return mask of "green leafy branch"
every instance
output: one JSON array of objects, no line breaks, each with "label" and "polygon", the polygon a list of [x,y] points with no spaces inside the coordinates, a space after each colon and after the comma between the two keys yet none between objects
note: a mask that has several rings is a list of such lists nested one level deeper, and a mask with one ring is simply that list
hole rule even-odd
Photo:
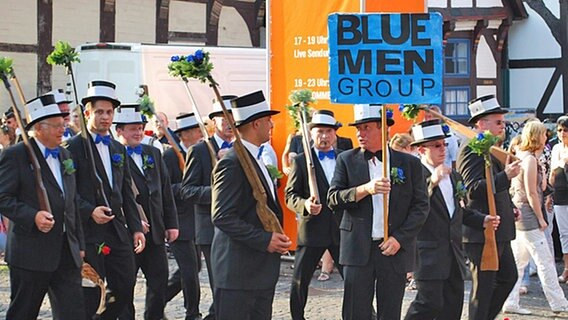
[{"label": "green leafy branch", "polygon": [[0,57],[0,74],[3,74],[6,78],[10,78],[13,74],[13,68],[12,63],[13,65],[13,61],[11,58],[5,57]]},{"label": "green leafy branch", "polygon": [[408,120],[416,121],[416,119],[422,107],[416,104],[402,104],[399,106],[399,110],[404,118]]},{"label": "green leafy branch", "polygon": [[[311,108],[309,104],[316,102],[316,98],[313,98],[312,91],[308,89],[303,89],[294,91],[290,94],[289,99],[293,104],[285,106],[285,107],[293,121],[294,128],[299,131],[301,123],[299,116],[300,112],[306,112],[309,116]],[[306,119],[309,121],[311,119]]]},{"label": "green leafy branch", "polygon": [[68,67],[74,62],[80,62],[79,55],[72,46],[68,43],[60,40],[55,44],[54,49],[48,56],[46,60],[48,64],[55,65],[62,65]]},{"label": "green leafy branch", "polygon": [[482,132],[484,133],[479,133],[475,138],[470,140],[468,144],[469,148],[476,154],[484,157],[485,163],[486,166],[490,166],[491,162],[489,156],[490,148],[494,145],[499,141],[499,137],[492,134],[488,131]]},{"label": "green leafy branch", "polygon": [[153,117],[155,113],[154,104],[153,102],[147,94],[144,94],[138,101],[138,102],[140,106],[140,113],[148,118],[149,118]]},{"label": "green leafy branch", "polygon": [[200,49],[195,52],[193,55],[181,56],[176,55],[171,57],[171,61],[168,66],[169,74],[174,77],[180,77],[183,79],[197,79],[201,82],[204,83],[209,80],[214,85],[218,85],[213,79],[210,72],[214,69],[213,65],[210,61],[210,54]]}]

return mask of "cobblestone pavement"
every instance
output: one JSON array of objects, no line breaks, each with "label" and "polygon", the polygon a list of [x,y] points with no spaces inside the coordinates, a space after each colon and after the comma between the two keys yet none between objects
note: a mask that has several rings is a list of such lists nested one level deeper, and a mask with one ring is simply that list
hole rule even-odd
[{"label": "cobblestone pavement", "polygon": [[[315,275],[311,284],[306,312],[306,319],[315,319],[330,320],[341,319],[341,305],[343,289],[343,283],[337,272],[332,273],[330,281],[321,282],[316,280],[319,270]],[[540,286],[537,276],[531,278],[531,283],[529,287],[529,294],[521,297],[521,306],[530,309],[534,314],[530,316],[523,316],[507,314],[500,314],[497,319],[502,320],[507,318],[511,320],[562,319],[568,319],[568,313],[556,314],[551,312]],[[291,262],[283,261],[279,281],[277,285],[273,308],[273,319],[277,320],[290,319],[288,299],[292,273]],[[4,319],[9,302],[9,283],[8,270],[3,266],[0,270],[0,319]],[[166,306],[166,316],[171,320],[184,318],[183,298],[180,294]],[[144,306],[145,280],[142,274],[139,274],[136,289],[135,303],[137,319],[141,319]],[[201,286],[201,304],[200,309],[205,313],[211,301],[211,293],[207,278],[207,274],[204,269],[200,274]],[[52,319],[47,298],[43,304],[39,319]],[[415,291],[407,291],[404,298],[403,309],[403,316],[414,297]],[[471,282],[467,281],[466,286],[466,299],[468,299]],[[467,319],[467,305],[464,305],[462,319]],[[568,294],[568,285],[563,284],[564,293]],[[170,268],[175,267],[175,261],[170,259]],[[563,267],[558,263],[557,267],[560,271]]]}]

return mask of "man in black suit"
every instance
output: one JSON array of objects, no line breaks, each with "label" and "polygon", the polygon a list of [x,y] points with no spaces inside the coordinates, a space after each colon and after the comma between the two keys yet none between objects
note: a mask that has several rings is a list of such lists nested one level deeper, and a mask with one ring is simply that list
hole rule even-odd
[{"label": "man in black suit", "polygon": [[407,312],[404,320],[422,320],[435,319],[455,320],[461,318],[464,292],[464,283],[467,273],[464,253],[462,249],[462,224],[481,230],[485,227],[498,227],[499,218],[484,214],[465,208],[465,201],[466,192],[461,176],[454,170],[445,164],[447,143],[445,139],[449,136],[449,127],[438,120],[429,120],[413,126],[412,131],[415,140],[411,146],[417,146],[427,183],[430,206],[428,217],[417,237],[417,246],[418,252],[417,267],[414,272],[418,292]]},{"label": "man in black suit", "polygon": [[6,319],[36,319],[45,295],[49,292],[53,319],[80,319],[84,317],[84,305],[81,284],[81,268],[85,247],[80,217],[77,205],[76,183],[71,154],[60,146],[64,130],[64,117],[68,114],[60,112],[52,95],[45,95],[29,101],[26,106],[29,116],[27,130],[34,129],[34,138],[29,140],[31,146],[41,168],[41,176],[51,209],[50,212],[41,208],[37,192],[37,187],[31,160],[23,142],[5,150],[0,157],[0,212],[10,219],[8,235],[8,244],[5,258],[10,268],[11,301],[6,315]]},{"label": "man in black suit", "polygon": [[[293,160],[292,167],[285,190],[287,207],[297,214],[299,222],[298,229],[298,246],[295,253],[294,270],[290,295],[290,307],[292,319],[304,319],[304,309],[307,301],[309,284],[318,264],[325,250],[329,250],[335,262],[339,262],[339,225],[340,217],[334,215],[327,205],[327,192],[334,173],[337,153],[341,150],[334,149],[336,137],[336,131],[340,126],[333,116],[332,111],[322,110],[313,114],[309,127],[314,146],[311,150],[318,192],[317,199],[311,192],[308,181],[309,173],[307,169],[306,154],[302,153]],[[342,267],[336,264],[340,273],[342,274]]]},{"label": "man in black suit", "polygon": [[[178,269],[170,277],[166,291],[166,301],[173,299],[179,292],[183,290],[184,302],[184,306],[186,310],[186,320],[191,320],[200,319],[201,315],[199,312],[200,292],[199,273],[197,252],[195,242],[195,221],[194,206],[192,202],[183,200],[180,192],[183,174],[183,168],[180,168],[180,163],[174,149],[170,148],[164,152],[163,157],[168,170],[172,185],[172,189],[175,199],[178,213],[179,227],[179,235],[177,240],[169,245],[173,253],[178,265]],[[194,113],[189,114],[183,114],[176,117],[177,127],[176,133],[180,139],[180,151],[185,159],[188,149],[200,141],[203,137]]]},{"label": "man in black suit", "polygon": [[66,141],[75,135],[76,133],[70,126],[71,116],[69,115],[71,111],[69,103],[73,101],[68,100],[65,94],[62,89],[57,89],[50,92],[54,97],[57,104],[59,108],[62,113],[67,113],[68,115],[64,117],[65,127],[65,131],[63,137],[63,141]]},{"label": "man in black suit", "polygon": [[[220,103],[224,104],[226,108],[230,110],[230,100],[237,97],[229,95],[223,97],[223,102],[214,102],[213,107],[213,111],[209,114],[209,118],[214,121],[215,134],[206,141],[203,141],[189,148],[186,160],[186,170],[183,179],[181,193],[183,200],[194,204],[195,212],[196,243],[205,257],[211,290],[214,298],[214,292],[215,284],[211,266],[211,246],[214,233],[214,229],[211,220],[211,181],[212,171],[215,163],[220,159],[232,148],[234,135],[229,126],[227,120],[223,115]],[[214,299],[210,307],[208,316],[204,319],[215,319]],[[213,150],[215,157],[213,159],[209,148]]]},{"label": "man in black suit", "polygon": [[[177,212],[168,172],[159,149],[141,143],[144,136],[144,127],[147,119],[139,112],[139,104],[127,105],[123,104],[116,111],[113,122],[116,126],[117,138],[126,148],[131,176],[136,186],[131,186],[135,192],[137,202],[141,205],[143,220],[149,228],[145,250],[135,257],[136,264],[135,273],[141,268],[146,278],[146,298],[144,319],[163,319],[166,302],[165,298],[168,276],[168,264],[164,239],[171,244],[178,238],[178,225]],[[134,305],[125,309],[121,319],[134,319]]]},{"label": "man in black suit", "polygon": [[[215,234],[212,245],[212,263],[215,285],[215,311],[218,320],[238,320],[242,319],[259,320],[272,319],[272,303],[280,269],[280,255],[287,253],[291,242],[285,234],[266,232],[257,214],[256,206],[257,202],[253,196],[253,191],[234,149],[219,161],[213,172],[212,197],[212,216],[215,227]],[[273,126],[270,116],[279,112],[270,110],[261,90],[232,100],[233,116],[247,154],[250,158],[256,174],[261,182],[267,197],[267,205],[282,223],[282,210],[278,201],[276,189],[260,155],[260,145],[269,140],[270,131]]]},{"label": "man in black suit", "polygon": [[[389,177],[384,177],[382,170],[382,156],[381,107],[376,105],[355,105],[355,122],[349,125],[356,126],[360,147],[342,153],[338,156],[334,175],[328,194],[328,204],[335,213],[343,209],[343,215],[340,225],[340,264],[344,266],[345,288],[343,302],[343,319],[371,319],[373,294],[376,294],[378,319],[400,319],[400,315],[406,280],[406,273],[413,270],[415,254],[416,237],[427,216],[428,210],[428,199],[421,162],[415,157],[389,149],[388,154]],[[389,213],[388,222],[383,219],[383,195],[388,195]],[[384,241],[384,223],[388,223],[388,239]],[[393,120],[388,118],[388,125],[394,124]]]},{"label": "man in black suit", "polygon": [[[491,163],[495,196],[496,211],[500,218],[500,226],[495,235],[499,259],[499,271],[480,271],[482,252],[485,240],[483,231],[466,226],[464,228],[464,248],[471,262],[470,267],[472,273],[473,285],[469,308],[469,319],[474,320],[494,319],[500,311],[505,301],[517,281],[517,270],[510,243],[515,237],[515,211],[509,192],[510,180],[520,172],[519,160],[504,166],[495,158],[491,155]],[[458,172],[463,176],[468,192],[468,206],[485,214],[489,214],[487,194],[484,157],[473,152],[465,143],[458,154],[457,165]],[[472,116],[469,121],[478,132],[490,131],[494,135],[504,138],[505,120],[503,115],[509,111],[501,108],[495,96],[491,95],[472,100],[468,106]]]},{"label": "man in black suit", "polygon": [[[146,243],[132,188],[132,182],[126,150],[123,145],[111,138],[109,134],[115,109],[120,103],[115,96],[115,84],[102,80],[90,82],[86,97],[82,99],[85,110],[88,134],[86,139],[78,135],[66,141],[76,163],[77,187],[80,198],[80,210],[86,244],[86,260],[106,282],[109,290],[106,309],[102,315],[102,319],[116,319],[125,307],[132,303],[134,286],[136,281],[134,254],[142,252]],[[90,319],[96,311],[99,299],[99,291],[92,288],[84,288],[86,311],[86,318]],[[102,180],[102,193],[98,192],[95,176]],[[94,159],[90,158],[86,144],[90,145]],[[110,248],[110,252],[100,250],[105,246]],[[103,195],[109,203],[107,207]]]}]

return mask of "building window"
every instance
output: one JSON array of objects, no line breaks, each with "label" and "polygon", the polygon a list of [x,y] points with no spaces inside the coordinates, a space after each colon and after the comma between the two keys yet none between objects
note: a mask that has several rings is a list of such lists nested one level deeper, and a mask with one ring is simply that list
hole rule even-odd
[{"label": "building window", "polygon": [[458,117],[463,116],[467,116],[469,113],[467,106],[470,99],[470,89],[467,87],[447,87],[444,91],[444,111],[445,115],[450,116],[456,116]]},{"label": "building window", "polygon": [[451,77],[469,77],[470,53],[470,41],[466,39],[449,39],[446,44],[445,49],[445,75]]}]

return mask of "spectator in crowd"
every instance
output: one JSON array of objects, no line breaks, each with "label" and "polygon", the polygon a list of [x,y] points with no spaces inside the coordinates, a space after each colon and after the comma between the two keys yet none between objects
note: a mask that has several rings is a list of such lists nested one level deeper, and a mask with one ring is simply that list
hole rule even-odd
[{"label": "spectator in crowd", "polygon": [[[459,141],[457,137],[454,133],[450,131],[450,135],[446,138],[446,142],[448,145],[446,149],[447,150],[446,154],[446,158],[444,164],[449,167],[456,168],[456,164],[459,148]],[[429,105],[429,109],[438,113],[442,114],[441,110],[438,106],[434,105]],[[424,121],[427,121],[433,119],[438,119],[430,113],[426,111]]]},{"label": "spectator in crowd", "polygon": [[393,149],[400,152],[403,152],[411,154],[416,155],[416,147],[411,144],[415,141],[414,140],[413,138],[410,134],[406,133],[398,133],[394,134],[390,141],[389,146]]}]

